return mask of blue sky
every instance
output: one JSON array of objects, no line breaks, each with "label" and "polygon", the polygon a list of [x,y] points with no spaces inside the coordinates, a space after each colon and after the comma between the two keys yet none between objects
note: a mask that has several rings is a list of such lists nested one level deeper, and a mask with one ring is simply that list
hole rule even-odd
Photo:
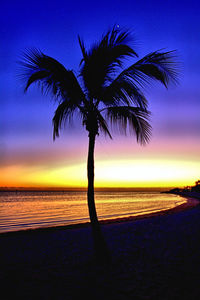
[{"label": "blue sky", "polygon": [[[76,124],[70,130],[66,130],[56,142],[52,142],[52,117],[57,105],[47,96],[43,97],[37,87],[31,87],[27,94],[23,94],[24,82],[19,78],[20,71],[17,63],[23,51],[31,47],[39,48],[46,54],[52,56],[63,64],[69,69],[73,69],[77,74],[81,55],[77,38],[78,33],[83,39],[88,47],[95,41],[99,39],[106,30],[116,24],[121,28],[129,28],[135,37],[135,49],[140,58],[149,52],[160,49],[177,50],[180,72],[179,85],[170,87],[168,91],[162,86],[155,84],[146,93],[152,113],[153,136],[150,145],[142,149],[138,146],[133,138],[116,137],[115,141],[104,140],[104,137],[100,138],[97,144],[97,159],[110,159],[110,155],[115,156],[116,160],[124,156],[160,157],[170,159],[181,157],[187,160],[193,159],[199,164],[198,155],[200,148],[200,120],[199,116],[200,106],[200,68],[199,51],[200,47],[199,28],[200,5],[198,1],[116,1],[59,1],[10,1],[1,2],[0,21],[0,56],[1,62],[0,75],[1,79],[0,88],[1,103],[0,124],[0,142],[1,166],[22,165],[30,167],[32,163],[45,169],[64,164],[72,165],[86,160],[87,148],[87,134]],[[119,145],[124,144],[124,149]]]}]

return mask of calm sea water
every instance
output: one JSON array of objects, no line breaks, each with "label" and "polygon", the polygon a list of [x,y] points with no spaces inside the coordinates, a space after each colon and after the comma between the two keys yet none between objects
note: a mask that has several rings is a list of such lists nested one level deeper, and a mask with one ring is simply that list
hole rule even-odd
[{"label": "calm sea water", "polygon": [[[89,221],[88,213],[86,192],[4,192],[0,192],[0,232],[4,232],[15,231],[33,228],[49,227],[81,223]],[[162,194],[158,192],[104,192],[96,192],[96,204],[98,216],[100,220],[140,215],[170,209],[187,201],[180,196],[167,194]]]}]

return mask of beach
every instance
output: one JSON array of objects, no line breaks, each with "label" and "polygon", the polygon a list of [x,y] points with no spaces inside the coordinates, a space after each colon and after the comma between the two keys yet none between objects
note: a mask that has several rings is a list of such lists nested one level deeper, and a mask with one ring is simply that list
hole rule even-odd
[{"label": "beach", "polygon": [[1,267],[0,272],[2,288],[1,293],[3,300],[16,298],[27,299],[92,299],[198,299],[200,292],[199,280],[200,276],[200,241],[199,237],[200,227],[200,205],[190,200],[187,205],[180,206],[175,209],[146,217],[131,218],[114,220],[101,225],[112,259],[110,265],[103,265],[97,262],[94,258],[91,230],[89,224],[78,226],[70,226],[36,230],[31,230],[0,234],[0,261]]}]

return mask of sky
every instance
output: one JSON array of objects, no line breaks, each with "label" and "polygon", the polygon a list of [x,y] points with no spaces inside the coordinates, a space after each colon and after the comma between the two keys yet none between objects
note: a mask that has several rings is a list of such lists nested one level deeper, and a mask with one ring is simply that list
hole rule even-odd
[{"label": "sky", "polygon": [[23,52],[27,49],[35,47],[40,49],[45,54],[53,57],[64,65],[68,69],[72,69],[78,75],[81,53],[77,38],[78,34],[84,39],[87,49],[94,42],[99,40],[108,29],[115,25],[121,28],[127,28],[132,31],[135,39],[134,47],[140,58],[153,51],[161,49],[167,50],[177,50],[177,60],[179,64],[179,84],[175,86],[171,85],[168,90],[156,83],[145,91],[151,113],[151,124],[153,128],[152,138],[149,144],[145,146],[138,145],[134,136],[122,136],[115,133],[112,141],[107,137],[101,136],[97,137],[95,153],[95,187],[163,187],[192,185],[200,176],[200,161],[199,157],[200,147],[200,66],[199,53],[200,49],[199,26],[200,6],[199,1],[161,1],[157,0],[149,1],[118,0],[112,1],[60,1],[39,0],[31,1],[10,0],[1,3],[0,20],[0,97],[1,104],[0,117],[0,187],[85,187],[87,182],[86,162],[87,158],[88,136],[78,119],[71,127],[66,127],[61,134],[59,139],[53,142],[52,119],[57,103],[48,96],[43,96],[37,86],[31,86],[28,92],[24,94],[25,83],[20,76],[20,68],[18,62]]}]

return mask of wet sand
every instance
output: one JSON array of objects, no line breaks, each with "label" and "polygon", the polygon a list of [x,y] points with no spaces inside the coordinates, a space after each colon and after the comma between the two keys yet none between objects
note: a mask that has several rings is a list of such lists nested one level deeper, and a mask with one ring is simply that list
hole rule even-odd
[{"label": "wet sand", "polygon": [[90,226],[86,224],[81,226],[64,227],[0,234],[0,277],[2,286],[1,293],[4,300],[16,298],[25,299],[78,299],[82,298],[95,299],[199,299],[200,287],[199,283],[200,275],[200,205],[191,200],[185,204],[168,211],[146,217],[141,216],[127,219],[120,219],[102,224],[102,229],[112,257],[111,265],[106,266],[95,261],[93,253],[93,246]]}]

